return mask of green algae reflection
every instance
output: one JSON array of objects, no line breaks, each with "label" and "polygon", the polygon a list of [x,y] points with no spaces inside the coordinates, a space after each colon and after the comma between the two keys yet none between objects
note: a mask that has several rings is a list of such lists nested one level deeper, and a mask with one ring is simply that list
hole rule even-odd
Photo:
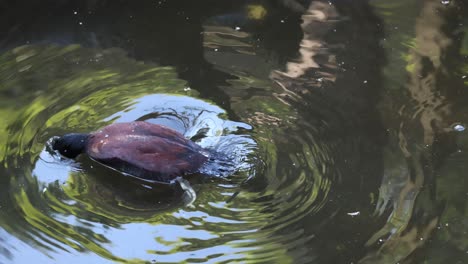
[{"label": "green algae reflection", "polygon": [[[142,64],[130,59],[120,50],[104,50],[86,49],[76,45],[66,47],[40,45],[36,46],[22,46],[0,56],[0,74],[2,78],[0,89],[3,98],[0,110],[5,118],[0,128],[7,133],[1,133],[0,140],[5,147],[0,149],[6,171],[4,177],[9,177],[11,203],[16,205],[17,215],[22,215],[22,219],[14,219],[13,215],[4,217],[1,222],[4,229],[52,251],[57,249],[83,251],[91,251],[110,260],[124,261],[111,253],[101,245],[112,242],[100,234],[87,227],[85,222],[96,220],[106,222],[112,226],[112,221],[104,220],[115,218],[110,211],[96,209],[94,204],[69,199],[82,197],[86,201],[86,191],[78,191],[87,186],[94,186],[92,179],[83,177],[83,181],[76,185],[80,171],[72,172],[70,177],[58,182],[48,184],[38,181],[32,173],[34,165],[44,147],[44,143],[50,136],[72,131],[90,131],[112,121],[104,118],[129,105],[131,100],[144,95],[156,93],[176,93],[190,95],[195,95],[195,91],[184,91],[185,82],[179,79],[173,68]],[[24,227],[20,231],[16,226],[22,222]],[[130,222],[136,219],[125,219]],[[74,216],[81,217],[83,221]],[[95,214],[89,214],[95,210]]]}]

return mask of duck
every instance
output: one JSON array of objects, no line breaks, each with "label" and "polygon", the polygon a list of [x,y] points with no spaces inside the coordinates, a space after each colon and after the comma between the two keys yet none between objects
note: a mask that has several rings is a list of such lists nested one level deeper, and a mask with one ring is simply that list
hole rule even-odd
[{"label": "duck", "polygon": [[52,149],[59,152],[64,157],[74,159],[81,154],[86,154],[92,159],[119,171],[142,179],[160,182],[169,182],[180,176],[195,173],[208,159],[208,154],[204,149],[185,137],[180,133],[168,127],[143,121],[136,121],[125,123],[117,123],[106,126],[95,132],[87,133],[71,133],[52,139]]},{"label": "duck", "polygon": [[186,175],[195,173],[209,160],[209,154],[201,147],[178,132],[168,127],[143,121],[135,121],[123,123],[115,123],[104,127],[94,132],[88,133],[71,133],[51,139],[51,148],[66,158],[74,159],[82,154],[86,154],[93,160],[118,171],[144,180],[156,182],[169,183]]}]

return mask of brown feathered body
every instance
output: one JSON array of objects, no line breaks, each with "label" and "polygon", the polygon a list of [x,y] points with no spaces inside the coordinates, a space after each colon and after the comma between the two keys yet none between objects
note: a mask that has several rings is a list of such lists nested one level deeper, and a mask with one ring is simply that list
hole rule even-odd
[{"label": "brown feathered body", "polygon": [[149,180],[168,182],[178,176],[196,172],[208,159],[203,153],[203,149],[177,132],[164,126],[149,123],[141,121],[126,123],[118,123],[110,125],[90,134],[86,146],[86,153],[93,159],[103,164],[120,171],[141,178]]}]

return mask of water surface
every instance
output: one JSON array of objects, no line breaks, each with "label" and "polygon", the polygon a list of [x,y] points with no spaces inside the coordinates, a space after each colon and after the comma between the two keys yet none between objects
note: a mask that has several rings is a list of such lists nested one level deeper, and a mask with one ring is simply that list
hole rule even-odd
[{"label": "water surface", "polygon": [[[70,1],[29,3],[31,11],[25,11],[20,2],[10,5],[0,32],[5,32],[0,43],[0,111],[4,120],[0,125],[0,263],[29,263],[32,258],[39,263],[434,263],[468,263],[468,226],[466,220],[468,187],[465,177],[467,136],[468,36],[467,6],[461,1],[292,1],[240,1],[229,3],[208,0],[195,3],[180,1],[96,2],[76,3]],[[84,157],[72,161],[51,156],[45,149],[47,139],[70,132],[90,132],[109,123],[143,120],[172,127],[206,149],[227,153],[236,167],[228,177],[196,177],[189,179],[198,196],[193,206],[184,206],[179,196],[170,189],[141,182],[108,169]]]}]

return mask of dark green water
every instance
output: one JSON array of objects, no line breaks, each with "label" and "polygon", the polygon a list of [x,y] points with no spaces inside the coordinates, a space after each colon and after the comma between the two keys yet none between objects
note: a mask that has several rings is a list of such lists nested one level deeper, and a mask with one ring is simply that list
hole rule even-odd
[{"label": "dark green water", "polygon": [[[232,263],[468,263],[468,183],[466,171],[468,162],[468,103],[468,5],[461,0],[369,1],[213,1],[49,1],[4,1],[0,13],[0,131],[0,263]],[[71,132],[90,132],[109,123],[142,120],[169,126],[206,148],[228,153],[237,170],[227,178],[194,177],[190,181],[198,196],[192,207],[183,206],[178,195],[160,186],[150,186],[106,168],[84,157],[76,161],[62,160],[44,150],[50,137]]]}]

